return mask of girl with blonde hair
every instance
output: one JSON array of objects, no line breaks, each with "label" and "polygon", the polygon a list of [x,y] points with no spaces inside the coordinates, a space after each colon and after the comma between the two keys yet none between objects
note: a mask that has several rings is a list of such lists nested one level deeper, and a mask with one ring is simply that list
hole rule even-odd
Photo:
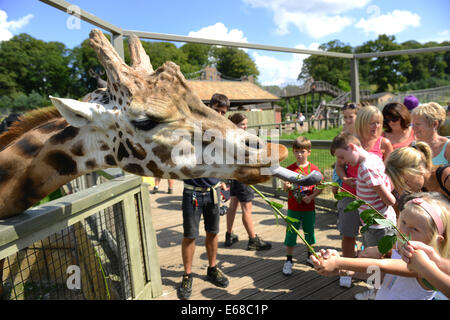
[{"label": "girl with blonde hair", "polygon": [[[406,262],[402,260],[398,251],[403,247],[401,243],[397,242],[396,248],[392,250],[391,258],[385,259],[357,258],[342,258],[336,250],[320,250],[320,259],[311,257],[317,272],[322,275],[334,275],[341,270],[350,270],[358,272],[367,272],[369,267],[377,267],[386,274],[375,298],[377,300],[432,300],[436,293],[424,279],[416,272],[409,270]],[[450,207],[448,199],[437,193],[422,193],[415,195],[410,195],[412,199],[407,201],[404,208],[401,212],[397,223],[399,230],[413,241],[419,241],[435,249],[437,253],[444,258],[449,258],[449,245],[448,236],[450,231],[449,220]]]},{"label": "girl with blonde hair", "polygon": [[436,165],[447,164],[450,162],[450,148],[449,139],[439,135],[438,130],[446,120],[446,113],[443,107],[433,101],[417,107],[412,111],[412,123],[416,139],[417,140],[426,142],[431,148],[433,156],[432,162]]}]

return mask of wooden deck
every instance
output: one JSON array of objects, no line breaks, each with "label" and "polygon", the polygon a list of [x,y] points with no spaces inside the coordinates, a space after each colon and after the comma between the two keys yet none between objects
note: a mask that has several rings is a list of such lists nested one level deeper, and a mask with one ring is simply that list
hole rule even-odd
[{"label": "wooden deck", "polygon": [[[323,277],[317,274],[312,267],[306,264],[306,246],[302,244],[300,238],[294,253],[293,275],[285,277],[281,272],[285,258],[285,248],[283,243],[285,234],[285,226],[283,221],[277,221],[270,208],[260,197],[256,197],[253,204],[253,217],[256,233],[273,244],[270,250],[257,252],[246,250],[248,237],[242,223],[239,208],[234,225],[234,231],[241,240],[230,248],[224,246],[226,226],[226,216],[221,217],[218,254],[217,259],[219,267],[230,280],[229,286],[225,289],[217,287],[206,280],[206,272],[208,265],[204,244],[205,234],[202,220],[200,224],[200,236],[197,240],[193,266],[193,292],[190,300],[225,300],[229,299],[242,300],[269,300],[273,299],[290,300],[306,299],[327,300],[352,300],[355,293],[366,290],[366,283],[353,280],[353,285],[350,289],[340,287],[338,277]],[[183,187],[181,181],[175,181],[174,194],[167,194],[167,180],[162,180],[159,193],[151,196],[151,206],[154,226],[157,236],[163,288],[163,293],[157,300],[178,300],[176,290],[180,283],[183,273],[183,265],[181,255],[181,243],[183,234],[181,204]],[[334,248],[340,251],[340,237],[336,227],[336,210],[318,206],[316,218],[316,248]]]}]

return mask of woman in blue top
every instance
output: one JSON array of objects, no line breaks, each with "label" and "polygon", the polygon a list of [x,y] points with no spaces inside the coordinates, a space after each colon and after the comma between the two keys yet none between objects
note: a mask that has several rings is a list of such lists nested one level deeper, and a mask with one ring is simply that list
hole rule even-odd
[{"label": "woman in blue top", "polygon": [[431,102],[417,107],[412,111],[412,123],[415,135],[417,141],[422,141],[427,143],[431,148],[433,156],[432,161],[433,165],[441,165],[450,163],[450,148],[449,139],[438,134],[438,130],[445,121],[446,119],[446,113],[445,109],[435,102]]}]

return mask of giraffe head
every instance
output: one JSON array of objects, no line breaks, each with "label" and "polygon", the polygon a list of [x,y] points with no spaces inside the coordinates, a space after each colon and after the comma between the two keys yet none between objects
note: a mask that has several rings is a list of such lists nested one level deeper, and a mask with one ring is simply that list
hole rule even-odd
[{"label": "giraffe head", "polygon": [[96,140],[100,140],[107,145],[104,149],[110,152],[104,156],[106,166],[117,166],[134,174],[164,178],[184,179],[203,177],[213,177],[239,180],[244,183],[253,184],[267,180],[269,176],[262,174],[262,169],[276,164],[287,156],[287,149],[281,145],[267,143],[237,127],[230,121],[204,104],[192,90],[176,64],[168,62],[154,71],[138,37],[130,37],[129,42],[131,61],[131,66],[126,65],[107,39],[99,30],[93,29],[90,34],[90,43],[107,73],[107,88],[99,89],[89,94],[81,101],[51,97],[52,102],[70,125],[91,134],[89,138],[95,146]]}]

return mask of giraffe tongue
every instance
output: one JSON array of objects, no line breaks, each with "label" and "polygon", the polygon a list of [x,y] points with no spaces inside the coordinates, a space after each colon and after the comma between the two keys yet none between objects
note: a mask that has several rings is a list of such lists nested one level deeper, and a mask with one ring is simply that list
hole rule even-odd
[{"label": "giraffe tongue", "polygon": [[313,171],[309,174],[305,176],[302,176],[297,173],[283,167],[277,167],[272,170],[272,175],[279,178],[290,182],[297,185],[304,186],[309,186],[318,184],[323,178],[322,174],[317,171]]}]

